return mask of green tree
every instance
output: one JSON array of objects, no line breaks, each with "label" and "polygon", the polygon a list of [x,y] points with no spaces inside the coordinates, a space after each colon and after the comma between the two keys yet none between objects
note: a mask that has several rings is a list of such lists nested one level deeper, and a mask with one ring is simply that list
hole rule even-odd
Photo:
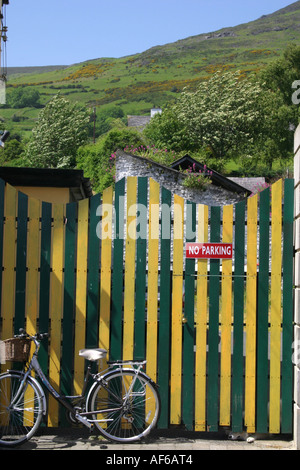
[{"label": "green tree", "polygon": [[97,140],[96,144],[84,145],[79,148],[77,154],[77,168],[84,170],[84,174],[91,179],[94,191],[100,192],[114,183],[114,170],[115,158],[114,153],[119,149],[123,149],[127,146],[138,147],[144,143],[141,135],[135,130],[127,128],[121,129],[117,128],[112,130]]},{"label": "green tree", "polygon": [[40,95],[39,91],[32,87],[18,87],[10,90],[7,95],[7,104],[12,108],[41,107],[40,100]]},{"label": "green tree", "polygon": [[167,148],[176,152],[179,152],[187,150],[193,150],[194,147],[187,134],[185,126],[181,120],[180,121],[174,108],[170,107],[165,109],[162,114],[156,114],[151,120],[144,130],[144,134],[147,139],[158,148]]},{"label": "green tree", "polygon": [[24,144],[15,138],[10,138],[5,144],[5,148],[1,149],[0,158],[0,164],[3,166],[18,166],[21,164],[22,160],[22,156],[24,152],[25,147]]},{"label": "green tree", "polygon": [[287,159],[290,155],[292,134],[289,130],[290,124],[293,120],[294,109],[284,103],[284,98],[278,91],[266,86],[262,79],[254,76],[244,78],[240,72],[230,73],[217,72],[208,81],[203,81],[195,91],[185,88],[176,102],[160,116],[154,118],[144,131],[149,140],[157,146],[165,146],[178,152],[183,150],[198,154],[199,159],[204,160],[212,167],[221,170],[227,161],[233,159],[239,162],[245,171],[256,168],[259,160],[261,168],[271,169],[275,160]]},{"label": "green tree", "polygon": [[86,142],[88,134],[89,114],[86,109],[76,104],[72,104],[64,98],[58,94],[51,100],[39,114],[36,126],[32,131],[32,137],[26,149],[26,157],[31,166],[46,168],[73,168],[76,164],[76,155],[78,148]]},{"label": "green tree", "polygon": [[283,56],[273,62],[260,72],[259,78],[264,88],[280,94],[284,102],[288,106],[293,106],[296,115],[299,113],[292,101],[292,97],[293,91],[292,86],[293,82],[300,79],[300,46],[295,44],[290,44],[284,52]]},{"label": "green tree", "polygon": [[184,126],[192,146],[209,148],[211,155],[215,158],[223,161],[241,149],[253,144],[255,138],[261,131],[264,120],[264,113],[261,106],[262,90],[258,83],[248,80],[242,80],[239,72],[222,74],[218,72],[209,80],[201,83],[195,93],[185,89],[175,107],[175,113]]},{"label": "green tree", "polygon": [[112,107],[100,108],[97,112],[96,117],[95,136],[98,137],[106,133],[110,130],[115,126],[114,124],[116,120],[122,120],[123,123],[125,118],[123,110],[118,106],[110,106]]},{"label": "green tree", "polygon": [[[271,95],[273,102],[268,108],[268,119],[266,119],[265,124],[269,131],[268,140],[261,149],[267,160],[269,168],[272,159],[276,158],[281,160],[293,155],[293,140],[294,136],[292,131],[297,127],[300,119],[300,105],[292,99],[295,92],[294,83],[299,88],[298,82],[300,79],[300,46],[291,43],[286,49],[282,57],[273,62],[260,72],[258,79],[265,93]],[[299,94],[296,90],[297,96]]]}]

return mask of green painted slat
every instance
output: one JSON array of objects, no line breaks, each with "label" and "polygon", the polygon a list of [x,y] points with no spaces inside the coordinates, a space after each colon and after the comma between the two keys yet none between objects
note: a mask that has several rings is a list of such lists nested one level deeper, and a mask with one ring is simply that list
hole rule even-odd
[{"label": "green painted slat", "polygon": [[16,260],[16,282],[15,307],[14,334],[19,334],[19,329],[25,327],[25,311],[26,289],[26,271],[27,237],[27,227],[28,205],[28,196],[23,193],[18,192],[17,237]]},{"label": "green painted slat", "polygon": [[260,193],[259,204],[259,264],[257,312],[258,310],[257,327],[257,432],[264,433],[268,432],[268,400],[269,384],[268,341],[268,324],[269,280],[269,242],[269,234],[270,194],[270,189],[268,188]]},{"label": "green painted slat", "polygon": [[[39,332],[44,333],[49,331],[49,312],[50,290],[50,279],[51,247],[51,229],[52,205],[46,202],[42,202],[41,223],[41,247],[40,270],[40,284],[39,307]],[[44,373],[47,374],[48,368],[48,340],[43,340],[39,354],[39,360]]]},{"label": "green painted slat", "polygon": [[286,179],[284,183],[284,203],[283,226],[283,308],[283,323],[282,346],[282,403],[281,426],[281,433],[292,433],[293,429],[293,366],[291,358],[291,354],[293,339],[293,228],[294,206],[294,179]]},{"label": "green painted slat", "polygon": [[[219,306],[220,284],[220,260],[212,259],[210,262],[209,287],[209,317],[208,340],[208,356],[207,363],[208,367],[207,388],[207,426],[209,431],[218,431],[218,419],[219,415],[218,411],[219,393],[219,355],[218,351],[219,341]],[[211,221],[210,226],[211,230],[210,237],[210,241],[215,243],[220,242],[220,225],[221,207],[211,207]]]},{"label": "green painted slat", "polygon": [[161,205],[162,209],[161,224],[161,253],[160,276],[160,297],[159,320],[158,355],[158,380],[161,402],[161,412],[158,424],[159,428],[164,429],[168,428],[169,420],[169,385],[170,363],[170,329],[171,307],[171,280],[170,257],[171,235],[171,206],[172,196],[170,191],[163,187],[161,188]]},{"label": "green painted slat", "polygon": [[[61,387],[62,393],[68,395],[72,394],[74,350],[74,327],[75,305],[75,281],[76,277],[75,270],[75,262],[77,231],[77,217],[78,205],[74,202],[66,205],[65,249],[64,272],[64,297],[62,334],[63,334],[62,354],[61,365]],[[65,413],[61,413],[61,420],[65,420]]]},{"label": "green painted slat", "polygon": [[98,347],[99,315],[99,296],[100,274],[99,268],[100,264],[100,235],[97,230],[97,226],[100,220],[99,217],[99,210],[101,202],[100,195],[95,195],[90,200],[89,242],[88,249],[88,268],[87,291],[87,313],[86,344],[86,348]]},{"label": "green painted slat", "polygon": [[[39,333],[45,333],[49,331],[49,313],[50,291],[50,275],[51,267],[50,269],[51,257],[51,234],[52,212],[52,203],[42,202],[41,219],[41,245],[40,268],[39,306]],[[39,353],[39,362],[45,375],[48,376],[49,353],[48,348],[49,343],[48,339],[44,339],[41,344],[41,347]],[[46,390],[46,396],[48,396],[48,392]]]},{"label": "green painted slat", "polygon": [[[182,420],[188,430],[193,430],[194,410],[194,352],[194,314],[195,292],[195,259],[186,259],[185,268],[185,296],[184,315],[183,338],[183,380],[182,403]],[[187,201],[186,210],[187,210],[186,221],[186,242],[194,242],[196,239],[195,235],[196,227],[196,204]]]},{"label": "green painted slat", "polygon": [[113,262],[112,285],[112,299],[111,322],[111,341],[110,360],[115,360],[122,359],[122,322],[123,290],[124,281],[123,270],[124,230],[124,208],[125,186],[125,178],[117,182],[115,186],[115,213],[114,228],[115,228],[113,244]]},{"label": "green painted slat", "polygon": [[[4,219],[4,206],[5,184],[4,180],[0,179],[0,286],[2,286],[2,273],[3,253],[3,239]],[[2,294],[2,290],[0,287],[0,306],[2,305],[2,301],[1,298]],[[1,316],[1,311],[0,312],[0,318]],[[0,309],[1,310],[1,306]]]},{"label": "green painted slat", "polygon": [[235,205],[235,232],[234,255],[234,288],[233,286],[234,301],[233,343],[232,378],[232,432],[241,432],[243,428],[244,382],[243,374],[244,370],[243,343],[244,299],[244,284],[245,280],[244,276],[245,248],[245,200]]},{"label": "green painted slat", "polygon": [[136,266],[136,292],[135,315],[134,346],[134,360],[145,359],[146,355],[145,347],[146,341],[145,323],[146,295],[146,259],[147,237],[147,196],[148,178],[144,177],[138,177],[138,189],[137,202],[138,206],[137,221],[137,233],[139,237],[136,242],[137,257]]}]

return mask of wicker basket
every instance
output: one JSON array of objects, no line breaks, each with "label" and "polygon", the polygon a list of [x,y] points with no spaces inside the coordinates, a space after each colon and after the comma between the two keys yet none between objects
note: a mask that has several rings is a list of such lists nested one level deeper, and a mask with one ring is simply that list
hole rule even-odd
[{"label": "wicker basket", "polygon": [[30,347],[31,339],[12,338],[10,339],[4,340],[5,346],[5,357],[6,361],[27,362],[29,355],[30,351]]}]

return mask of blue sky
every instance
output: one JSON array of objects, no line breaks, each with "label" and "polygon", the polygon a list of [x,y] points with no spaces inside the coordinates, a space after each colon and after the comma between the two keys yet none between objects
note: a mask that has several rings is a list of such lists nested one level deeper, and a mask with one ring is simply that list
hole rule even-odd
[{"label": "blue sky", "polygon": [[7,54],[8,66],[70,65],[81,61],[103,57],[121,57],[143,51],[157,45],[161,45],[191,36],[255,20],[264,14],[269,14],[292,3],[288,0],[147,0],[11,0],[6,9],[8,32]]}]

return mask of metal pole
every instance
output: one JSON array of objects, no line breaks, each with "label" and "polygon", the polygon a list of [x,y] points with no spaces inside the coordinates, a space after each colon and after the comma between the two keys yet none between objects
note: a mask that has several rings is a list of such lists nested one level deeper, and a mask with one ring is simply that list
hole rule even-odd
[{"label": "metal pole", "polygon": [[94,123],[93,138],[93,142],[95,145],[95,134],[96,118],[96,108],[95,106],[93,110],[94,112]]}]

